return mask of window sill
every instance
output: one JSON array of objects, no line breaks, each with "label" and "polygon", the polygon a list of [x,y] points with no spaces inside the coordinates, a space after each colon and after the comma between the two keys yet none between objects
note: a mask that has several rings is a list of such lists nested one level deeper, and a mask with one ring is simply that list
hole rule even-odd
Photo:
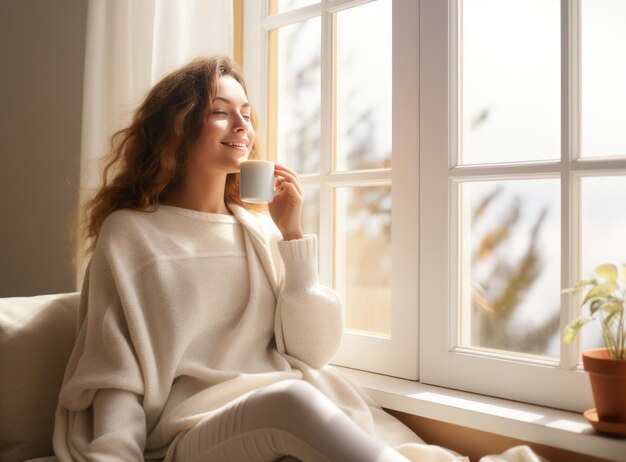
[{"label": "window sill", "polygon": [[608,437],[596,433],[581,414],[533,405],[424,384],[418,382],[332,365],[349,379],[360,386],[382,407],[521,440],[541,444],[601,458],[616,460],[622,460],[626,451],[626,440]]}]

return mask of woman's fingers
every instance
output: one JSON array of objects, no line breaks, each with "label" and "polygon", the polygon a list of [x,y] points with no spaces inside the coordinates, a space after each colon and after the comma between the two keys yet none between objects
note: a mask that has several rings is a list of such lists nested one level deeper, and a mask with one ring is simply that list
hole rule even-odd
[{"label": "woman's fingers", "polygon": [[299,193],[303,195],[304,193],[300,184],[296,173],[289,169],[276,163],[275,173],[277,176],[290,183],[295,185],[296,189]]},{"label": "woman's fingers", "polygon": [[301,191],[300,180],[297,173],[285,166],[277,163],[274,169],[274,173],[280,178],[296,185],[297,189]]},{"label": "woman's fingers", "polygon": [[297,178],[298,175],[297,174],[295,171],[284,165],[279,163],[275,163],[275,168],[280,169],[278,170],[283,170],[290,173],[295,177]]},{"label": "woman's fingers", "polygon": [[296,196],[301,197],[303,197],[303,191],[298,187],[297,183],[293,182],[281,177],[278,181],[278,189],[281,190],[292,189]]}]

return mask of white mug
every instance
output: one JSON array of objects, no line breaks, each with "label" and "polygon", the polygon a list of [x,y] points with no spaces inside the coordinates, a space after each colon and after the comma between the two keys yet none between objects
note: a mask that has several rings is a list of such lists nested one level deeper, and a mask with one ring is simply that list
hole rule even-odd
[{"label": "white mug", "polygon": [[274,190],[274,162],[263,160],[247,160],[240,163],[240,197],[242,201],[250,203],[270,203],[275,195]]}]

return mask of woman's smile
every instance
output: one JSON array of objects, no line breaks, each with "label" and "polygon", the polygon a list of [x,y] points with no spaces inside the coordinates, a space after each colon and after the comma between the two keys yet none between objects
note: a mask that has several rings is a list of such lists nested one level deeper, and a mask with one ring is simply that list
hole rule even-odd
[{"label": "woman's smile", "polygon": [[248,148],[247,146],[247,142],[245,141],[224,141],[220,143],[229,148],[237,151],[246,152]]}]

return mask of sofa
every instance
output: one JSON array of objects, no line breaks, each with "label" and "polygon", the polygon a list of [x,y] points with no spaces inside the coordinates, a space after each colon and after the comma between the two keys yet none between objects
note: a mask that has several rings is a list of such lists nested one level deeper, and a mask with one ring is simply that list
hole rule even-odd
[{"label": "sofa", "polygon": [[65,368],[74,344],[76,333],[77,314],[80,297],[80,292],[36,296],[0,298],[0,462],[33,462],[56,461],[52,446],[52,437],[56,406]]},{"label": "sofa", "polygon": [[[0,462],[59,462],[53,451],[52,440],[56,407],[65,369],[75,342],[80,292],[47,295],[0,298]],[[302,462],[294,457],[284,456],[278,462]]]}]

